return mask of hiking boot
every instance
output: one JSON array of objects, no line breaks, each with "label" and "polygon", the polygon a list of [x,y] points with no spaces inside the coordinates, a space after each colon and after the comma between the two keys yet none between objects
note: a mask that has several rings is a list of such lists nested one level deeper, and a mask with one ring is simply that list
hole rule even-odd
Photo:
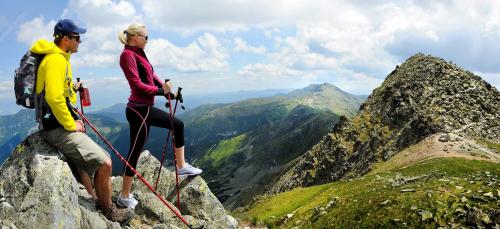
[{"label": "hiking boot", "polygon": [[125,225],[126,224],[131,220],[134,215],[134,211],[132,209],[128,208],[117,208],[117,207],[113,205],[105,212],[104,213],[105,216],[108,220],[120,223],[121,225]]},{"label": "hiking boot", "polygon": [[121,194],[121,192],[118,196],[116,204],[122,207],[125,207],[133,209],[135,209],[135,208],[138,203],[138,202],[131,193],[130,193],[128,198],[123,198]]},{"label": "hiking boot", "polygon": [[184,176],[197,175],[202,173],[202,170],[198,168],[194,167],[187,163],[186,163],[184,167],[178,170],[178,175],[180,176]]}]

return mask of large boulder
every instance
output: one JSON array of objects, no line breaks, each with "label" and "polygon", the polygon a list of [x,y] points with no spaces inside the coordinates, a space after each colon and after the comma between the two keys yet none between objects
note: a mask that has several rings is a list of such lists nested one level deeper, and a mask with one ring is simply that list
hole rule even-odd
[{"label": "large boulder", "polygon": [[[210,190],[206,183],[200,176],[190,177],[179,177],[180,206],[177,203],[177,197],[175,173],[172,168],[163,168],[161,174],[157,189],[161,196],[168,200],[172,208],[184,215],[189,215],[190,221],[186,219],[190,224],[197,225],[203,225],[207,228],[236,228],[237,224],[231,216],[227,215],[223,206],[213,193]],[[136,208],[136,212],[145,212],[153,213],[159,221],[165,223],[169,221],[175,221],[177,226],[181,223],[171,211],[138,179],[134,179],[133,190],[134,194],[140,203]],[[147,151],[142,152],[138,163],[137,170],[145,179],[153,185],[157,178],[157,171],[161,163]],[[118,177],[113,180],[113,187],[114,191],[118,196],[122,180]],[[177,206],[181,207],[177,210]]]},{"label": "large boulder", "polygon": [[30,136],[17,146],[11,155],[4,163],[0,169],[0,217],[5,225],[14,225],[20,228],[29,228],[35,225],[39,228],[120,228],[119,224],[110,222],[101,214],[97,213],[95,205],[89,196],[77,182],[70,168],[64,158],[55,148],[48,144],[37,133]]},{"label": "large boulder", "polygon": [[[39,134],[35,133],[29,136],[15,148],[11,155],[0,168],[0,228],[27,228],[35,226],[39,228],[120,228],[119,224],[107,220],[96,208],[95,203],[85,189],[77,181],[72,170],[61,153],[43,140]],[[205,226],[205,228],[237,228],[237,223],[231,216],[227,215],[221,204],[212,193],[201,177],[196,177],[187,179],[181,179],[181,204],[180,214],[193,226]],[[184,224],[143,184],[136,178],[133,189],[140,203],[136,210],[136,215],[130,223],[132,227],[175,228],[185,228]],[[163,169],[161,182],[158,187],[159,192],[167,199],[172,200],[175,196],[175,174],[171,170]],[[159,162],[146,151],[140,159],[138,170],[152,183],[155,172],[159,166]],[[121,187],[121,177],[113,177],[113,201],[118,194]],[[169,202],[175,211],[179,211],[173,204]]]}]

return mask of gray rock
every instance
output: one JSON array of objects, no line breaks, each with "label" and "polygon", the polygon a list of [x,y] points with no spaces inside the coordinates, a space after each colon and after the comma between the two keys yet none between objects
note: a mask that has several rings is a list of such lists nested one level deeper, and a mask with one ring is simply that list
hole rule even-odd
[{"label": "gray rock", "polygon": [[392,202],[390,200],[386,200],[382,202],[381,205],[382,206],[386,206]]},{"label": "gray rock", "polygon": [[[96,209],[94,201],[82,186],[78,184],[63,156],[54,148],[46,143],[36,132],[19,144],[0,169],[0,225],[14,225],[10,228],[30,228],[34,226],[40,228],[121,228],[118,223],[110,222]],[[203,225],[207,228],[237,228],[237,220],[226,214],[222,205],[212,193],[201,177],[181,180],[181,195],[183,217],[192,225]],[[174,228],[184,228],[185,226],[152,192],[136,180],[132,189],[140,203],[136,209],[137,216],[133,220],[137,227]],[[153,181],[154,172],[159,163],[156,159],[146,152],[141,157],[138,169],[146,175],[148,180]],[[162,172],[164,181],[160,183],[158,188],[165,198],[173,195],[175,185],[171,182],[175,176],[173,172],[164,169]],[[114,192],[116,197],[121,187],[121,177],[113,178]],[[174,206],[174,211],[178,211]]]},{"label": "gray rock", "polygon": [[433,218],[433,214],[431,212],[423,210],[423,211],[420,212],[422,222],[425,222]]},{"label": "gray rock", "polygon": [[[7,161],[2,166],[0,170],[0,177],[1,187],[7,195],[6,197],[7,203],[15,209],[7,211],[9,215],[0,215],[1,219],[11,219],[16,226],[23,228],[28,228],[34,225],[41,228],[54,228],[63,225],[70,228],[81,228],[82,216],[78,202],[78,196],[77,194],[78,186],[67,163],[60,159],[63,157],[58,153],[56,149],[45,143],[38,134],[34,134],[18,145]],[[14,211],[16,215],[11,215]]]},{"label": "gray rock", "polygon": [[[180,213],[183,215],[189,215],[198,220],[202,220],[206,227],[237,228],[233,221],[231,221],[220,202],[211,191],[203,179],[199,176],[184,178],[179,179],[180,193]],[[156,196],[149,191],[146,186],[141,184],[135,179],[134,186],[144,205],[145,210],[158,213],[155,217],[159,217],[165,222],[176,224],[171,220],[179,221],[174,214],[161,203]],[[161,179],[157,189],[161,195],[170,201],[172,207],[177,206],[177,198],[175,186],[175,172],[169,169],[162,169]],[[160,164],[158,160],[151,155],[148,151],[144,151],[141,156],[137,167],[139,172],[143,175],[146,180],[155,181],[156,179],[155,173]]]},{"label": "gray rock", "polygon": [[441,135],[438,140],[442,142],[446,142],[450,141],[450,137],[449,134],[443,134],[445,135]]},{"label": "gray rock", "polygon": [[483,195],[492,199],[496,198],[495,197],[493,193],[491,192],[487,192],[489,193],[484,193]]}]

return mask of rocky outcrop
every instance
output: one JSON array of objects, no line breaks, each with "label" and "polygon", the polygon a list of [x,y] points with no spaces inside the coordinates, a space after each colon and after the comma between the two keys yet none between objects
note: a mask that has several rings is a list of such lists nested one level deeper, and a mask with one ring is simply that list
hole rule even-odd
[{"label": "rocky outcrop", "polygon": [[499,143],[500,135],[500,94],[498,90],[477,76],[439,58],[417,54],[390,73],[380,87],[376,88],[353,119],[341,118],[340,122],[333,128],[331,132],[294,164],[290,168],[273,187],[272,193],[286,191],[298,186],[307,186],[321,184],[364,174],[370,170],[373,163],[388,159],[401,150],[420,141],[429,135],[440,132],[453,132],[473,138],[480,138]]},{"label": "rocky outcrop", "polygon": [[[96,208],[95,203],[83,187],[76,180],[70,167],[63,156],[53,147],[46,143],[36,132],[19,144],[0,169],[0,225],[12,228],[29,228],[35,226],[39,228],[121,228],[119,224],[108,221]],[[192,226],[199,226],[203,225],[207,228],[237,228],[237,223],[231,216],[227,215],[221,204],[212,193],[201,177],[195,177],[188,179],[182,179],[180,192],[181,196],[181,204],[180,213]],[[140,203],[136,210],[136,216],[130,221],[130,226],[135,227],[174,228],[185,228],[183,223],[141,183],[135,181],[133,189]],[[139,172],[143,173],[148,181],[153,181],[154,172],[159,165],[158,161],[147,152],[144,152],[140,159]],[[158,188],[164,197],[174,198],[175,176],[173,172],[163,168],[162,179]],[[118,194],[121,184],[121,177],[113,177],[114,198]]]},{"label": "rocky outcrop", "polygon": [[[193,177],[179,177],[180,211],[182,214],[187,216],[188,222],[194,225],[205,225],[205,228],[237,228],[237,221],[231,216],[227,215],[223,206],[211,191],[203,179],[199,176]],[[178,227],[180,222],[172,212],[160,202],[154,194],[139,180],[135,179],[133,185],[134,194],[140,202],[136,209],[136,213],[155,218],[162,222],[177,222]],[[176,209],[177,203],[177,194],[175,184],[175,174],[171,168],[167,169],[162,169],[161,179],[158,183],[157,188],[158,192]],[[147,151],[141,154],[137,168],[146,180],[153,184],[157,177],[156,169],[160,166],[160,162]],[[120,177],[116,177],[113,181],[114,196],[118,196],[122,181]],[[148,224],[148,220],[136,220],[130,224],[134,226],[139,226],[143,224]]]}]

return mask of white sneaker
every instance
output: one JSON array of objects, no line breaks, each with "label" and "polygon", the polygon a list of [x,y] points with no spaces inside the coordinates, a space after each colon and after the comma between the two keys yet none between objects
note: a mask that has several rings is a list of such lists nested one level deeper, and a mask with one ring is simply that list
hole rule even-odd
[{"label": "white sneaker", "polygon": [[202,169],[197,168],[190,165],[191,164],[186,163],[184,167],[178,170],[178,175],[180,176],[184,176],[197,175],[202,173]]},{"label": "white sneaker", "polygon": [[131,193],[130,195],[129,193],[129,198],[123,198],[120,193],[118,196],[117,200],[117,204],[120,206],[129,208],[134,209],[138,203],[138,202]]}]

